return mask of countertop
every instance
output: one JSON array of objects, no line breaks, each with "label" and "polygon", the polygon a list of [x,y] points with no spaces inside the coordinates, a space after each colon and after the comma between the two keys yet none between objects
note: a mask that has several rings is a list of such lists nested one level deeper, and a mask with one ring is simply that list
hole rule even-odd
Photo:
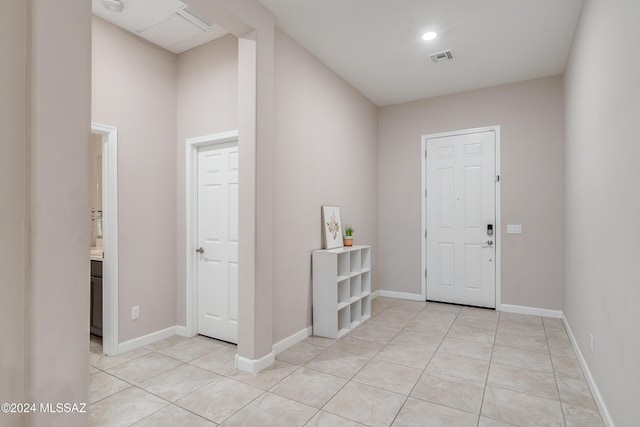
[{"label": "countertop", "polygon": [[91,248],[90,251],[90,260],[95,261],[103,261],[104,255],[103,248]]}]

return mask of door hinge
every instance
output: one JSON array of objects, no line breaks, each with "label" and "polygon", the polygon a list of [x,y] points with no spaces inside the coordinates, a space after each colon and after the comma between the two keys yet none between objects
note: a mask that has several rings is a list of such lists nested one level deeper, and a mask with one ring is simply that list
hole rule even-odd
[{"label": "door hinge", "polygon": [[427,230],[425,230],[424,237],[427,238]]},{"label": "door hinge", "polygon": [[495,177],[495,182],[500,182],[500,176],[498,173]]},{"label": "door hinge", "polygon": [[427,196],[427,191],[425,188],[424,195],[426,199]]},{"label": "door hinge", "polygon": [[427,269],[425,269],[425,277],[427,277]]},{"label": "door hinge", "polygon": [[425,149],[424,155],[425,153],[425,158],[427,158],[427,152]]}]

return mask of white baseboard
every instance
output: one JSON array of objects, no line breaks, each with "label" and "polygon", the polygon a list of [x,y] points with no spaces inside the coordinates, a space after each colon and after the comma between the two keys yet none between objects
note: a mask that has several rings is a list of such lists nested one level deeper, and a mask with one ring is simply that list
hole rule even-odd
[{"label": "white baseboard", "polygon": [[312,334],[312,325],[305,328],[278,342],[273,345],[272,350],[273,351],[259,359],[250,359],[237,355],[236,356],[236,369],[242,370],[252,373],[258,373],[275,362],[275,356],[303,340]]},{"label": "white baseboard", "polygon": [[561,317],[565,326],[575,353],[578,359],[578,361],[582,369],[594,399],[604,423],[608,427],[614,427],[614,423],[606,405],[598,388],[582,353],[578,345],[567,319],[563,313]]},{"label": "white baseboard", "polygon": [[374,299],[378,297],[379,295],[380,297],[380,290],[378,290],[373,292],[372,291],[371,298],[372,299]]},{"label": "white baseboard", "polygon": [[392,291],[383,290],[379,290],[377,296],[394,298],[401,299],[417,301],[424,301],[423,297],[419,294],[408,293]]},{"label": "white baseboard", "polygon": [[499,311],[520,314],[541,316],[546,317],[557,318],[561,319],[563,315],[562,311],[545,309],[523,306],[514,305],[506,304],[502,304],[496,309]]},{"label": "white baseboard", "polygon": [[312,326],[307,327],[278,342],[273,345],[273,352],[275,356],[292,346],[298,343],[306,338],[312,334]]},{"label": "white baseboard", "polygon": [[275,360],[275,356],[273,351],[259,359],[250,359],[240,356],[236,355],[236,369],[244,371],[255,374],[258,373],[267,367],[273,364]]},{"label": "white baseboard", "polygon": [[176,334],[183,337],[189,337],[194,336],[196,335],[191,335],[191,336],[187,334],[187,328],[184,326],[176,326]]},{"label": "white baseboard", "polygon": [[153,343],[177,334],[177,326],[173,326],[168,328],[151,333],[134,339],[119,343],[118,348],[118,354],[133,350]]}]

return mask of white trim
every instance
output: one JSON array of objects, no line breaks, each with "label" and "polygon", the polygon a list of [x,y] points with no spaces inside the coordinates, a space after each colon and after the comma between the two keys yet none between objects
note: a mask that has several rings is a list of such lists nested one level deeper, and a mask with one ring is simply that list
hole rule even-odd
[{"label": "white trim", "polygon": [[582,353],[580,349],[566,317],[563,312],[561,317],[570,339],[572,345],[587,382],[604,423],[608,427],[614,427],[614,423],[602,396],[598,388]]},{"label": "white trim", "polygon": [[103,210],[103,236],[104,257],[105,261],[103,265],[103,350],[106,355],[115,356],[119,354],[118,335],[118,228],[118,155],[117,149],[118,133],[117,128],[93,122],[91,122],[91,133],[102,135],[102,148],[103,198],[102,202]]},{"label": "white trim", "polygon": [[394,298],[407,300],[418,301],[425,301],[421,294],[417,294],[400,292],[383,290],[378,290],[380,291],[375,291],[379,294],[375,296]]},{"label": "white trim", "polygon": [[382,291],[378,290],[373,292],[372,291],[371,298],[372,300],[380,296],[380,292]]},{"label": "white trim", "polygon": [[[422,246],[421,263],[422,267],[421,274],[421,294],[422,300],[426,300],[427,292],[427,287],[425,271],[427,267],[426,262],[426,239],[425,234],[427,225],[426,222],[426,199],[425,195],[426,187],[426,144],[428,139],[435,138],[491,131],[495,132],[495,175],[501,176],[500,148],[501,146],[501,140],[500,125],[468,129],[441,133],[422,135],[421,142],[421,191],[420,195],[421,199],[422,213],[421,219],[422,223]],[[501,180],[496,182],[495,189],[495,224],[494,228],[496,261],[495,266],[496,270],[495,279],[495,304],[496,310],[501,304]]]},{"label": "white trim", "polygon": [[426,278],[427,264],[427,260],[426,256],[427,252],[427,243],[426,232],[427,228],[426,217],[427,206],[426,201],[426,169],[427,163],[426,154],[427,146],[426,146],[429,135],[422,135],[421,142],[421,151],[420,155],[421,161],[421,191],[420,195],[421,199],[421,231],[422,235],[421,242],[421,270],[420,274],[421,280],[421,298],[426,301],[427,293],[427,282]]},{"label": "white trim", "polygon": [[514,305],[506,304],[502,304],[495,309],[502,312],[521,314],[528,315],[532,315],[555,318],[563,318],[563,315],[562,311],[523,306]]},{"label": "white trim", "polygon": [[305,328],[272,345],[272,352],[261,358],[256,360],[248,359],[238,355],[236,355],[236,369],[245,371],[256,374],[275,362],[275,355],[279,354],[298,343],[302,341],[306,338],[312,335],[312,325]]},{"label": "white trim", "polygon": [[256,374],[271,365],[275,362],[275,356],[273,351],[259,359],[250,359],[240,356],[236,354],[236,369],[244,371],[251,373]]},{"label": "white trim", "polygon": [[139,337],[120,343],[118,349],[118,353],[123,353],[145,346],[172,336],[177,335],[177,326],[173,326],[168,328],[147,334],[143,336]]},{"label": "white trim", "polygon": [[308,337],[312,335],[312,325],[305,328],[276,343],[273,346],[273,354],[277,355]]},{"label": "white trim", "polygon": [[185,278],[186,292],[186,315],[185,336],[193,336],[198,333],[197,327],[198,323],[196,274],[197,268],[194,254],[197,238],[197,200],[196,196],[197,188],[197,155],[199,147],[239,141],[239,130],[230,131],[186,139],[186,154],[185,158],[186,166],[186,250]]},{"label": "white trim", "polygon": [[176,326],[176,334],[183,337],[192,337],[196,335],[197,334],[192,335],[188,335],[187,332],[187,330],[185,326]]},{"label": "white trim", "polygon": [[495,305],[496,309],[501,306],[501,274],[502,270],[501,259],[501,255],[502,241],[501,237],[502,231],[501,222],[501,185],[502,181],[501,170],[501,127],[498,125],[492,127],[495,133],[495,173],[500,179],[496,182],[495,189],[495,219],[496,223],[494,227],[494,231],[496,239],[495,254],[496,277],[495,282],[495,290],[496,294]]}]

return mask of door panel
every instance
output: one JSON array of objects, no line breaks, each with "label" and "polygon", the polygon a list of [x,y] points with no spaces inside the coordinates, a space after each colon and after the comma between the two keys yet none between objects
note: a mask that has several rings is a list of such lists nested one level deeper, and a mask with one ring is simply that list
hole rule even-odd
[{"label": "door panel", "polygon": [[200,148],[198,152],[198,210],[198,244],[205,251],[198,256],[198,333],[231,342],[237,342],[237,325],[238,299],[237,284],[238,252],[238,150],[237,145],[214,146]]},{"label": "door panel", "polygon": [[427,139],[426,183],[427,193],[426,211],[427,235],[427,299],[486,307],[495,307],[495,236],[487,234],[487,224],[495,224],[495,135],[493,131],[488,131]]}]

